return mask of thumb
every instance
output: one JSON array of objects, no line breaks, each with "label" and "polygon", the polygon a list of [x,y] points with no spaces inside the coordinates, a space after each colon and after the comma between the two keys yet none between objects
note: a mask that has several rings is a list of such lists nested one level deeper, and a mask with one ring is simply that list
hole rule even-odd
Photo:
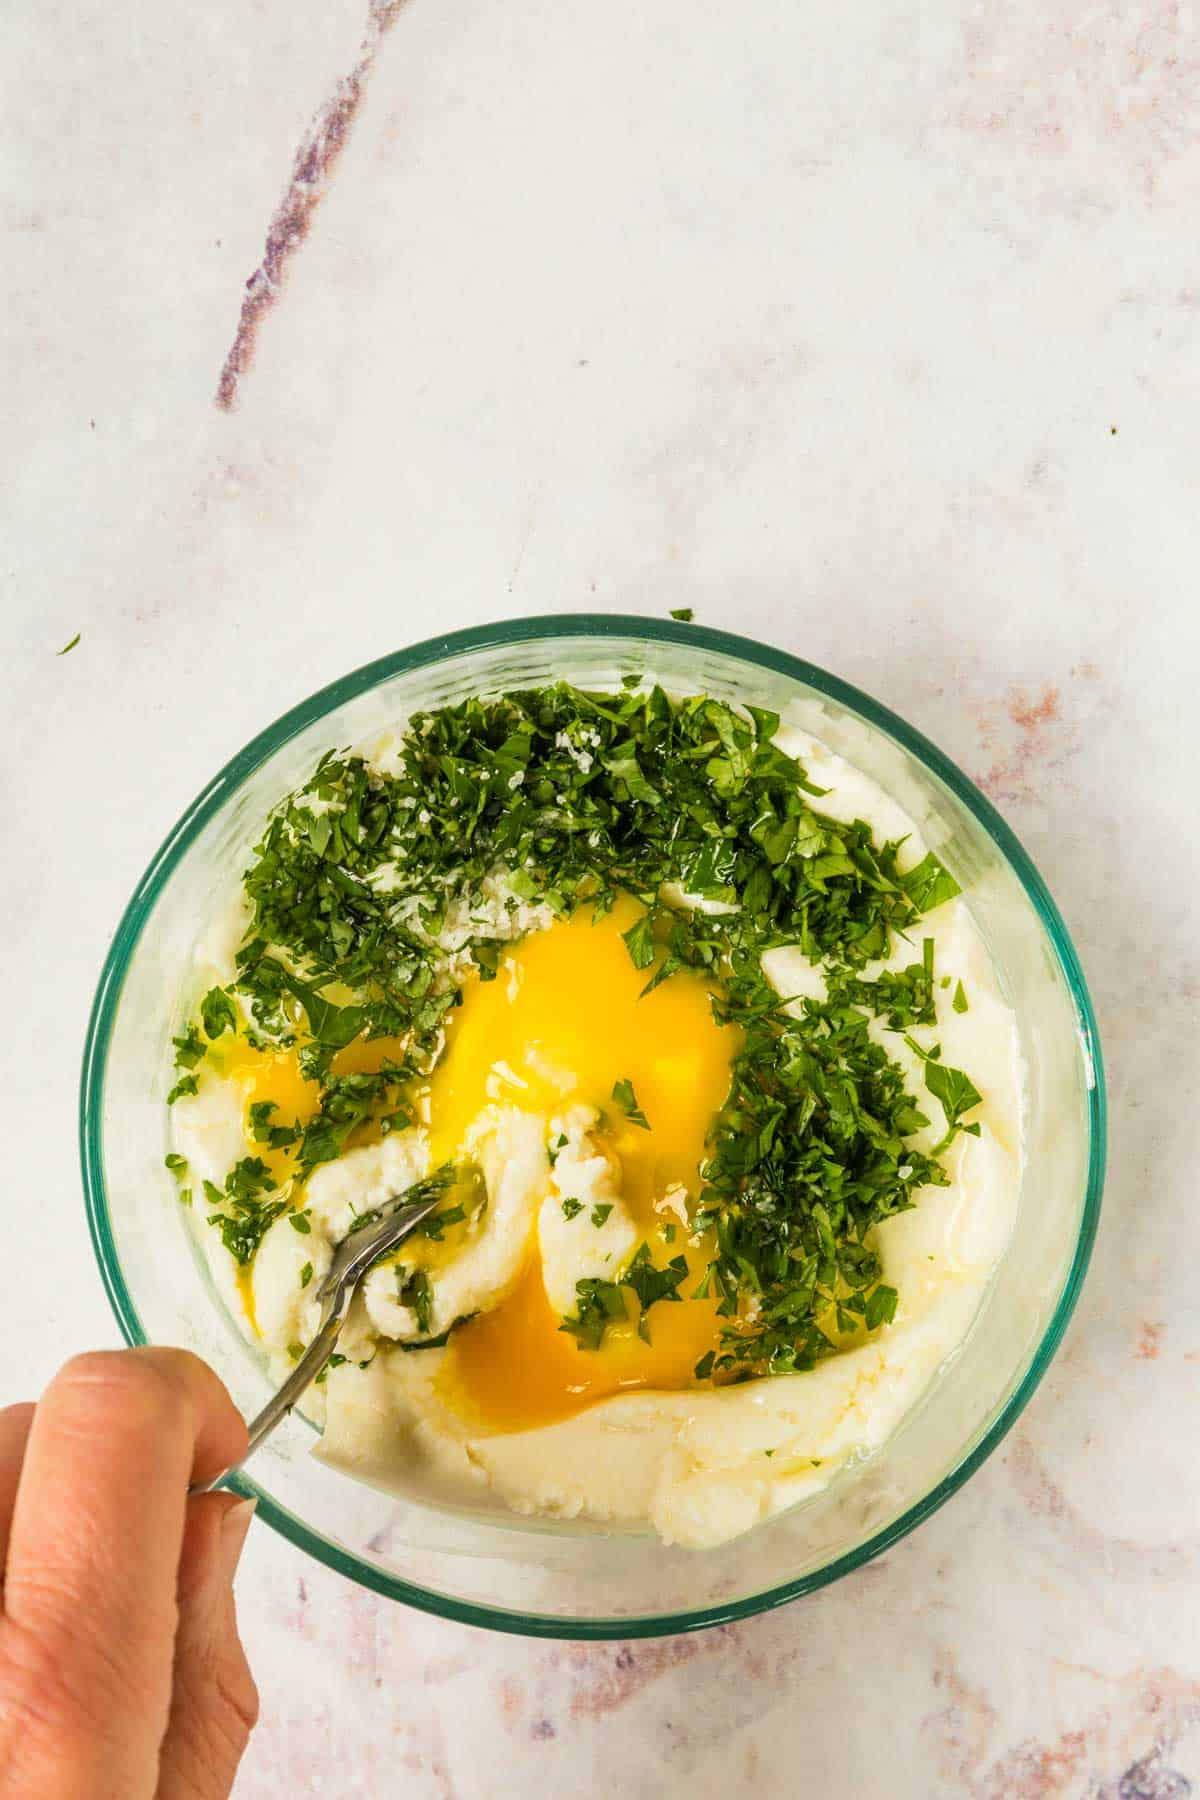
[{"label": "thumb", "polygon": [[161,1749],[157,1800],[226,1800],[258,1713],[258,1694],[237,1631],[232,1581],[256,1504],[229,1494],[215,1493],[190,1499],[180,1560],[173,1690],[169,1718]]}]

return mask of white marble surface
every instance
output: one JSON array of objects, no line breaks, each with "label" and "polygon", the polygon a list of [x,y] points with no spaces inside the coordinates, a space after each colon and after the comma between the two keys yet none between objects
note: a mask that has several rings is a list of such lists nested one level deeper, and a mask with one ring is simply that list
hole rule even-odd
[{"label": "white marble surface", "polygon": [[[1197,862],[1200,327],[1200,34],[1189,6],[1060,0],[766,0],[747,8],[627,0],[410,0],[235,0],[9,3],[0,18],[4,390],[1,501],[5,1189],[0,1225],[6,1278],[0,1399],[35,1391],[69,1350],[115,1338],[84,1233],[75,1149],[75,1073],[92,984],[125,897],[167,827],[215,767],[263,723],[333,675],[435,630],[510,614],[598,607],[661,615],[677,604],[835,668],[912,718],[981,781],[1025,839],[1066,911],[1094,987],[1109,1055],[1114,1143],[1107,1207],[1091,1277],[1062,1354],[1003,1451],[919,1533],[836,1589],[734,1629],[634,1646],[535,1645],[454,1627],[358,1592],[258,1527],[240,1577],[241,1612],[265,1702],[239,1796],[762,1793],[1174,1800],[1200,1789],[1200,1309],[1196,1306]],[[326,175],[283,199],[296,156]]]}]

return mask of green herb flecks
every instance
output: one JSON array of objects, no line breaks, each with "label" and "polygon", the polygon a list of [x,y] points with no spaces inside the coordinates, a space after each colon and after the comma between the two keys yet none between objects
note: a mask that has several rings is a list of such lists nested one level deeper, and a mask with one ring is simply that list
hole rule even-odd
[{"label": "green herb flecks", "polygon": [[[243,882],[251,914],[232,985],[208,994],[199,1019],[176,1043],[181,1074],[172,1097],[196,1091],[195,1071],[212,1038],[233,1027],[267,1050],[294,1047],[320,1098],[311,1119],[290,1121],[256,1102],[250,1119],[255,1141],[290,1157],[297,1179],[342,1153],[362,1127],[380,1134],[414,1122],[417,1091],[442,1052],[464,961],[491,979],[523,905],[541,903],[560,919],[589,904],[600,917],[624,891],[645,908],[624,939],[648,992],[683,969],[703,976],[713,989],[715,1014],[743,1031],[728,1098],[715,1120],[695,1222],[717,1245],[700,1291],[716,1298],[725,1336],[708,1372],[723,1378],[809,1367],[848,1335],[885,1325],[894,1304],[882,1275],[872,1229],[948,1178],[937,1158],[980,1100],[968,1077],[921,1050],[926,1088],[946,1114],[946,1136],[926,1155],[911,1140],[929,1125],[899,1066],[870,1034],[873,1020],[904,1034],[935,1024],[933,942],[916,929],[924,916],[960,890],[932,853],[908,869],[902,840],[878,842],[864,820],[839,821],[821,811],[822,791],[774,741],[778,716],[700,696],[675,699],[633,674],[618,693],[587,693],[564,684],[448,706],[412,716],[385,774],[357,755],[331,751],[305,785],[272,813]],[[678,1296],[677,1257],[663,1272],[642,1261],[620,1282],[581,1283],[575,1316],[563,1327],[590,1346],[644,1285],[672,1282],[651,1304]],[[765,950],[797,944],[825,977],[825,998],[785,1006],[760,971]],[[254,1204],[221,1195],[224,1226],[245,1250],[269,1208],[289,1205],[263,1188]],[[510,924],[503,930],[487,909],[446,948],[448,907],[465,917],[508,871]],[[375,1073],[337,1073],[346,1046],[386,1038],[403,1049]],[[630,1124],[650,1128],[627,1079],[612,1096]],[[885,969],[899,937],[921,947],[905,969]],[[669,899],[680,893],[721,906],[714,912]]]},{"label": "green herb flecks", "polygon": [[592,1350],[598,1349],[609,1323],[628,1317],[624,1296],[619,1283],[593,1278],[583,1278],[576,1283],[576,1313],[563,1320],[560,1329],[574,1337],[581,1349]]},{"label": "green herb flecks", "polygon": [[646,1130],[650,1129],[649,1121],[639,1106],[632,1083],[626,1079],[620,1079],[613,1085],[612,1096],[624,1112],[630,1124]]},{"label": "green herb flecks", "polygon": [[960,1132],[975,1136],[980,1136],[981,1126],[976,1122],[962,1124],[962,1116],[982,1103],[982,1097],[965,1072],[942,1064],[940,1045],[928,1051],[910,1037],[905,1037],[909,1047],[924,1061],[924,1078],[927,1089],[940,1103],[945,1117],[946,1132],[933,1149],[933,1156],[939,1155]]},{"label": "green herb flecks", "polygon": [[212,1041],[227,1031],[236,1031],[238,1020],[237,1011],[233,1001],[227,991],[219,987],[214,987],[206,994],[201,1002],[201,1020],[205,1034]]},{"label": "green herb flecks", "polygon": [[397,1296],[401,1304],[411,1309],[415,1317],[418,1331],[423,1335],[428,1334],[432,1318],[433,1292],[428,1274],[422,1268],[412,1269],[400,1263],[395,1270]]},{"label": "green herb flecks", "polygon": [[638,1300],[638,1334],[649,1342],[648,1314],[651,1307],[661,1301],[681,1301],[679,1287],[688,1274],[688,1264],[683,1256],[675,1256],[664,1269],[654,1266],[648,1244],[642,1243],[616,1282],[586,1278],[576,1282],[576,1313],[562,1321],[560,1329],[575,1337],[581,1348],[591,1350],[598,1348],[610,1323],[630,1316],[622,1290],[628,1288]]},{"label": "green herb flecks", "polygon": [[276,1185],[265,1164],[258,1157],[246,1157],[237,1163],[227,1179],[224,1192],[206,1179],[204,1183],[205,1196],[214,1210],[209,1213],[209,1223],[219,1230],[225,1247],[240,1265],[249,1265],[271,1225],[289,1209],[286,1199],[276,1197]]}]

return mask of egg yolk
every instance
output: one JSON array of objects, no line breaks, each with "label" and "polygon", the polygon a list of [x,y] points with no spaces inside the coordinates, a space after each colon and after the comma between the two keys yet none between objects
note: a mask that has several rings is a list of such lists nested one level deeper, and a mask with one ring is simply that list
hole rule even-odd
[{"label": "egg yolk", "polygon": [[[280,1125],[307,1124],[317,1113],[320,1097],[320,1083],[303,1078],[296,1049],[258,1049],[240,1035],[216,1039],[209,1052],[209,1061],[216,1075],[233,1082],[241,1091],[248,1152],[260,1156],[277,1185],[281,1185],[295,1173],[295,1149],[287,1147],[273,1149],[252,1139],[250,1109],[254,1104],[271,1103],[275,1109],[267,1123]],[[334,1074],[377,1073],[386,1060],[400,1060],[405,1047],[394,1039],[382,1038],[373,1040],[356,1040],[335,1055],[331,1067]],[[252,1265],[240,1265],[236,1273],[237,1288],[246,1319],[255,1336],[261,1336],[256,1315]],[[366,1122],[350,1135],[347,1149],[378,1139],[378,1127]]]},{"label": "egg yolk", "polygon": [[[598,1349],[582,1348],[548,1303],[535,1250],[511,1292],[496,1307],[459,1327],[451,1338],[442,1381],[447,1400],[486,1426],[510,1431],[567,1417],[607,1394],[638,1388],[677,1389],[693,1384],[695,1363],[720,1341],[715,1299],[693,1297],[712,1256],[711,1242],[690,1243],[681,1222],[653,1205],[670,1187],[681,1186],[694,1198],[712,1119],[726,1097],[741,1033],[713,1020],[710,985],[683,970],[643,996],[650,970],[637,970],[622,939],[644,910],[628,896],[600,919],[589,906],[523,941],[502,961],[495,981],[469,980],[428,1093],[435,1163],[459,1156],[470,1126],[485,1107],[499,1103],[551,1117],[580,1102],[602,1112],[602,1144],[619,1161],[621,1195],[659,1267],[681,1253],[689,1264],[676,1301],[661,1300],[651,1309],[640,1336],[637,1301],[626,1288],[628,1317],[611,1322]],[[612,1090],[629,1081],[650,1128],[632,1124]]]},{"label": "egg yolk", "polygon": [[[441,1385],[450,1403],[488,1428],[511,1431],[571,1416],[605,1395],[639,1388],[678,1389],[693,1384],[695,1363],[721,1339],[715,1299],[693,1297],[714,1251],[710,1239],[691,1242],[679,1218],[654,1206],[670,1188],[682,1188],[695,1199],[709,1129],[729,1090],[731,1061],[742,1043],[738,1028],[715,1023],[709,983],[684,970],[643,996],[652,969],[637,970],[622,937],[644,914],[636,900],[623,895],[602,918],[586,905],[570,917],[526,938],[502,959],[495,980],[465,979],[462,1006],[449,1016],[446,1046],[425,1098],[434,1165],[460,1159],[471,1127],[486,1108],[501,1104],[550,1118],[581,1102],[601,1113],[598,1141],[620,1168],[620,1194],[658,1267],[682,1254],[689,1265],[675,1301],[661,1300],[651,1309],[641,1336],[638,1302],[625,1288],[627,1317],[610,1322],[598,1349],[581,1348],[547,1300],[536,1243],[513,1287],[497,1306],[458,1327],[450,1340]],[[242,1035],[216,1040],[209,1054],[214,1071],[241,1089],[249,1145],[280,1185],[294,1173],[296,1152],[251,1141],[250,1108],[269,1101],[275,1107],[270,1124],[308,1124],[319,1108],[320,1084],[303,1078],[296,1049],[256,1049]],[[333,1074],[370,1073],[403,1055],[403,1044],[387,1038],[351,1042],[332,1061]],[[443,1242],[410,1246],[406,1260],[435,1265],[456,1250],[460,1234],[452,1228]],[[631,1122],[613,1087],[629,1082],[649,1129]],[[250,1269],[239,1270],[239,1288],[249,1323],[256,1330]],[[378,1128],[368,1122],[354,1130],[347,1149],[377,1140]]]}]

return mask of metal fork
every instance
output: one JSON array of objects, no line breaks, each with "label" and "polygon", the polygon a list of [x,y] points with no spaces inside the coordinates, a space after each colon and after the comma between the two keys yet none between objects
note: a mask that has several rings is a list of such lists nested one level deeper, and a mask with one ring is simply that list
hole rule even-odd
[{"label": "metal fork", "polygon": [[445,1200],[445,1190],[441,1188],[431,1196],[405,1205],[405,1192],[384,1203],[390,1210],[351,1231],[336,1248],[331,1264],[314,1297],[321,1302],[320,1327],[283,1385],[249,1425],[246,1455],[206,1482],[193,1484],[190,1493],[206,1493],[217,1488],[254,1453],[279,1422],[290,1412],[309,1385],[324,1368],[337,1343],[355,1292],[368,1271],[416,1230]]}]

